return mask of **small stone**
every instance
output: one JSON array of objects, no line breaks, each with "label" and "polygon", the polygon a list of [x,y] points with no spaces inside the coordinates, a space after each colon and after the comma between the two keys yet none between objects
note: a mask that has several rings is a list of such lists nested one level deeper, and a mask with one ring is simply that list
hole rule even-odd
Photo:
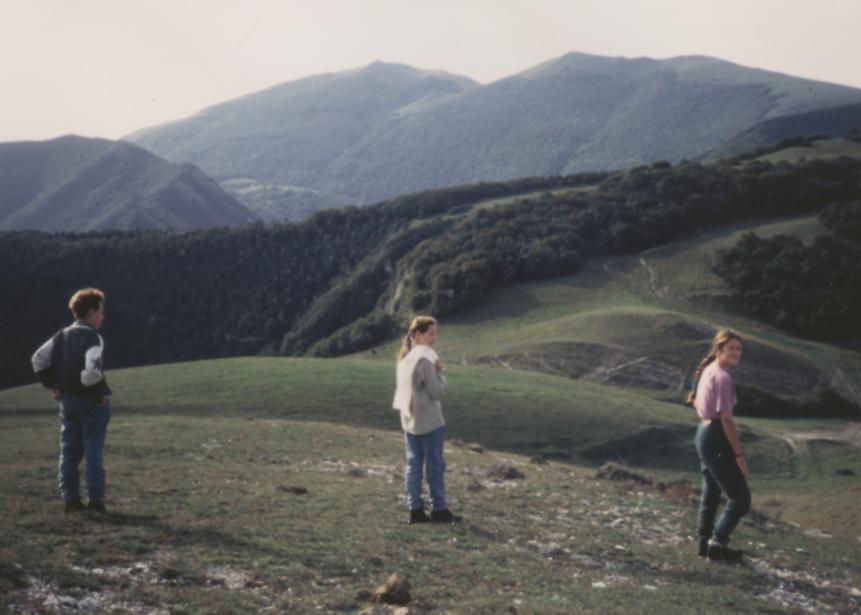
[{"label": "small stone", "polygon": [[607,587],[606,583],[599,581],[598,582],[594,582],[590,585],[594,588],[598,588],[601,589]]},{"label": "small stone", "polygon": [[289,493],[296,495],[304,495],[309,493],[307,488],[300,486],[287,486],[281,485],[277,487],[278,491]]},{"label": "small stone", "polygon": [[351,467],[348,471],[348,475],[352,477],[359,478],[366,476],[366,472],[361,468],[357,467]]},{"label": "small stone", "polygon": [[471,444],[467,446],[467,450],[476,453],[483,453],[485,449],[480,445],[476,444]]},{"label": "small stone", "polygon": [[811,528],[802,532],[807,536],[817,538],[832,538],[832,535],[819,529],[815,528]]},{"label": "small stone", "polygon": [[394,573],[387,579],[386,583],[376,588],[373,593],[373,598],[376,602],[380,602],[386,604],[403,605],[408,604],[411,600],[411,596],[410,592],[411,586],[407,578],[398,573]]},{"label": "small stone", "polygon": [[467,490],[471,492],[477,492],[485,489],[485,486],[479,481],[474,479],[468,486],[467,484]]},{"label": "small stone", "polygon": [[354,600],[362,602],[369,601],[372,597],[372,592],[365,590],[361,590],[356,593]]},{"label": "small stone", "polygon": [[614,462],[608,462],[601,467],[596,473],[596,478],[624,482],[631,482],[643,485],[652,485],[655,481],[651,478],[634,472]]},{"label": "small stone", "polygon": [[487,471],[487,477],[505,480],[510,480],[525,479],[526,477],[519,469],[513,466],[502,464],[492,464]]}]

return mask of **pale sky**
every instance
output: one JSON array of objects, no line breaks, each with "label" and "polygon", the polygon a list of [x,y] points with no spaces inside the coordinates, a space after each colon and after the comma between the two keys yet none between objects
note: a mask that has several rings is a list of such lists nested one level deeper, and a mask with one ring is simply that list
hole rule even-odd
[{"label": "pale sky", "polygon": [[360,67],[377,60],[452,72],[487,83],[572,51],[611,56],[666,58],[681,55],[709,55],[744,65],[861,88],[861,0],[199,0],[0,0],[0,141],[41,140],[66,134],[118,138],[138,129],[189,116],[202,108],[308,75]]}]

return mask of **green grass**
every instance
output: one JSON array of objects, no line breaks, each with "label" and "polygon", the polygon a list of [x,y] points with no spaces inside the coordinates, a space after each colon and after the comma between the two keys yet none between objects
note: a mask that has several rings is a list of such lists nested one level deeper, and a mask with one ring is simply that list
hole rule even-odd
[{"label": "green grass", "polygon": [[816,141],[809,147],[791,147],[760,157],[756,159],[774,163],[779,162],[799,162],[813,160],[828,160],[844,156],[861,160],[861,143],[839,139],[826,139],[824,140]]},{"label": "green grass", "polygon": [[[608,387],[537,374],[504,372],[487,368],[451,368],[452,393],[445,406],[449,422],[447,487],[452,508],[467,518],[459,527],[407,527],[401,493],[403,446],[395,415],[390,409],[392,366],[357,360],[235,359],[113,371],[116,406],[106,449],[111,515],[62,515],[55,485],[57,426],[46,392],[34,386],[0,392],[0,411],[5,443],[0,452],[0,512],[7,521],[0,530],[0,598],[7,605],[43,607],[33,590],[44,581],[57,596],[81,599],[111,592],[110,604],[193,613],[275,611],[359,612],[369,606],[363,595],[398,570],[413,583],[412,612],[616,612],[623,609],[646,613],[685,612],[695,603],[705,612],[783,610],[773,595],[779,583],[824,605],[851,611],[859,602],[845,592],[861,583],[861,567],[851,542],[805,535],[798,528],[749,516],[735,537],[755,558],[742,568],[706,564],[694,556],[695,508],[643,487],[595,480],[592,469],[576,462],[533,463],[529,458],[537,437],[563,439],[573,450],[646,424],[690,425],[689,414],[640,396]],[[516,465],[527,479],[502,482],[487,478],[488,466],[495,463]],[[801,579],[813,562],[816,580],[776,581],[762,570],[778,569]],[[290,487],[306,487],[306,495],[291,494]],[[768,437],[752,446],[766,452]]]},{"label": "green grass", "polygon": [[[252,417],[296,421],[312,421],[367,428],[399,431],[398,415],[391,409],[394,378],[394,362],[349,360],[248,358],[157,366],[113,371],[110,376],[120,414],[146,417],[179,412],[214,417]],[[522,454],[537,453],[549,447],[576,456],[580,450],[649,425],[687,427],[693,433],[687,409],[603,385],[526,372],[509,372],[489,367],[452,365],[447,368],[452,392],[445,402],[453,437],[499,450]],[[0,405],[6,416],[49,415],[54,412],[38,387],[24,387],[0,392]],[[667,460],[655,459],[656,466],[667,465]]]}]

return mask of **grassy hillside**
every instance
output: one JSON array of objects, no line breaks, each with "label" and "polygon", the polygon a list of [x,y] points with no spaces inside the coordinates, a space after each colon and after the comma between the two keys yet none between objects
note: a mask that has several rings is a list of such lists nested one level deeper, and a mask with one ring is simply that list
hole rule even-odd
[{"label": "grassy hillside", "polygon": [[305,188],[276,184],[261,183],[252,179],[240,178],[222,182],[221,186],[265,222],[292,221],[304,220],[318,211],[348,206],[354,204],[350,198]]},{"label": "grassy hillside", "polygon": [[817,160],[838,158],[843,156],[856,159],[861,159],[861,143],[844,139],[826,139],[813,142],[810,146],[804,147],[799,146],[787,148],[761,156],[757,159],[774,163],[781,162],[798,162],[806,160]]},{"label": "grassy hillside", "polygon": [[[402,498],[402,441],[391,405],[393,365],[360,360],[233,359],[114,371],[111,375],[116,405],[106,449],[111,513],[106,517],[62,515],[56,492],[56,418],[45,392],[34,386],[0,392],[0,422],[7,437],[0,453],[3,526],[0,530],[0,601],[13,612],[81,609],[143,611],[157,608],[187,613],[289,610],[299,612],[389,612],[368,603],[367,593],[397,570],[413,583],[411,612],[688,612],[694,603],[702,612],[853,611],[860,607],[861,568],[855,555],[861,523],[851,502],[857,500],[857,479],[833,474],[833,466],[859,468],[857,447],[835,460],[826,443],[813,445],[805,474],[795,473],[790,447],[770,433],[777,429],[797,431],[788,423],[755,423],[742,428],[747,447],[752,453],[752,487],[758,512],[742,522],[735,539],[750,555],[741,566],[709,565],[694,556],[695,510],[684,482],[663,491],[647,485],[596,479],[594,466],[583,464],[582,452],[608,441],[625,444],[645,461],[639,473],[666,480],[697,477],[690,453],[691,413],[632,392],[552,376],[450,365],[451,394],[446,403],[448,422],[448,490],[452,507],[467,519],[460,527],[406,527]],[[818,514],[802,527],[794,526],[787,491],[809,504],[815,496]],[[513,480],[494,479],[494,465],[515,466],[526,478]],[[819,438],[827,438],[835,425],[818,422]]]},{"label": "grassy hillside", "polygon": [[170,229],[180,231],[251,223],[259,219],[192,164],[171,164],[139,147],[127,143],[69,136],[42,142],[0,143],[0,230],[35,230],[61,232],[150,229]]},{"label": "grassy hillside", "polygon": [[[764,238],[787,233],[810,241],[823,230],[815,217],[798,217],[770,222],[751,222],[727,227],[630,256],[597,258],[582,272],[572,276],[515,285],[493,291],[485,302],[462,316],[443,319],[444,334],[439,343],[449,362],[471,365],[477,363],[537,371],[646,390],[657,398],[679,400],[684,396],[692,369],[707,349],[709,339],[717,327],[728,326],[741,330],[747,339],[745,361],[738,367],[738,381],[790,399],[807,399],[818,384],[832,387],[845,397],[861,404],[861,389],[855,384],[861,376],[861,357],[855,352],[795,337],[738,314],[726,304],[732,290],[713,270],[719,250],[732,247],[744,233],[755,232]],[[364,355],[371,358],[393,356],[399,343],[397,339]]]},{"label": "grassy hillside", "polygon": [[841,105],[768,119],[749,128],[725,143],[712,154],[715,158],[726,157],[750,151],[764,144],[776,142],[788,137],[817,134],[833,137],[842,137],[851,131],[861,131],[861,104]]}]

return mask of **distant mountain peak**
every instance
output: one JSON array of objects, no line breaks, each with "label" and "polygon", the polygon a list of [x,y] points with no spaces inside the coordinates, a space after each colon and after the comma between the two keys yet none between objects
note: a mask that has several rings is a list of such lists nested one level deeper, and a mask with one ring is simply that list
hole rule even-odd
[{"label": "distant mountain peak", "polygon": [[194,164],[171,164],[134,143],[65,135],[48,141],[0,143],[0,230],[87,231],[111,230],[158,229],[186,230],[243,224],[256,221],[257,217],[222,189]]}]

